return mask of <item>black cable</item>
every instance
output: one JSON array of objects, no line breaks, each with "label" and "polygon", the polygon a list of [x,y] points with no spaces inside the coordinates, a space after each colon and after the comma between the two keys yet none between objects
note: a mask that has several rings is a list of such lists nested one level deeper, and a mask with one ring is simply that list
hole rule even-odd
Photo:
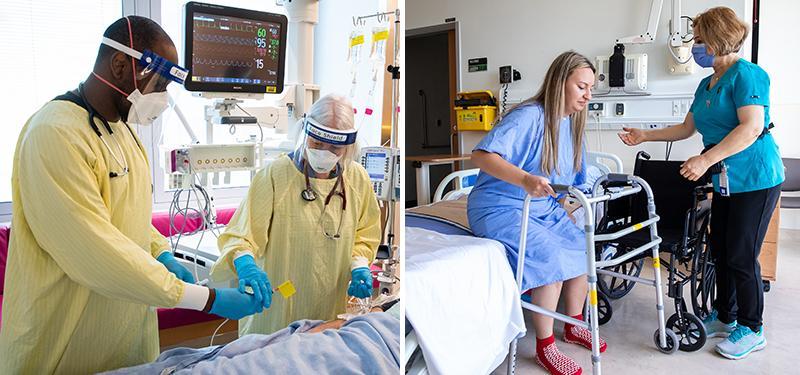
[{"label": "black cable", "polygon": [[503,85],[502,105],[501,113],[505,113],[507,105],[508,89],[508,85],[507,83]]},{"label": "black cable", "polygon": [[[264,136],[263,130],[261,125],[260,122],[256,121],[256,123],[259,129],[260,133],[260,142],[263,142]],[[246,114],[251,117],[254,117],[237,103],[236,106],[237,108]],[[276,121],[272,124],[273,128],[277,123],[277,118]]]},{"label": "black cable", "polygon": [[[387,226],[388,224],[390,213],[388,209],[386,213],[386,217],[384,220],[382,229],[381,240],[380,244],[384,244],[386,239]],[[391,252],[391,249],[388,250]]]}]

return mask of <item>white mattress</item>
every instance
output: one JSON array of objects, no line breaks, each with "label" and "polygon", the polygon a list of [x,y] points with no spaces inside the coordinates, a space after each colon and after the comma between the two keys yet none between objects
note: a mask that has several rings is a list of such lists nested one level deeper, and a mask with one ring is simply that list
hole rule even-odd
[{"label": "white mattress", "polygon": [[407,227],[406,232],[404,289],[406,302],[406,316],[416,332],[428,369],[434,374],[487,374],[499,366],[506,356],[512,340],[525,335],[525,328],[518,290],[502,244],[496,241],[468,236],[446,235],[419,228]]}]

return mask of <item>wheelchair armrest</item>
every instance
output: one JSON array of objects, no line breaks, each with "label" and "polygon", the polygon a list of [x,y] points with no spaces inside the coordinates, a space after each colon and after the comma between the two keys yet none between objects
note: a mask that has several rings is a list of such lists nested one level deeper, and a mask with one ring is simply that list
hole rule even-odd
[{"label": "wheelchair armrest", "polygon": [[702,201],[707,199],[708,197],[706,196],[710,193],[713,193],[713,185],[709,184],[706,185],[698,186],[694,188],[694,193],[698,200],[698,201]]},{"label": "wheelchair armrest", "polygon": [[631,184],[630,180],[630,176],[626,174],[614,173],[610,173],[606,175],[607,180],[602,183],[605,188],[617,187],[621,187],[630,186]]}]

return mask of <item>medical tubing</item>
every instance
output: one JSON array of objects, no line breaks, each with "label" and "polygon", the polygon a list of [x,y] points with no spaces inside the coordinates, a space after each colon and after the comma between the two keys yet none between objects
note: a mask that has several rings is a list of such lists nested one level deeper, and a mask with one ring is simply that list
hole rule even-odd
[{"label": "medical tubing", "polygon": [[[190,212],[193,211],[203,220],[203,225],[196,230],[192,231],[189,235],[196,233],[200,230],[201,234],[198,243],[193,252],[193,262],[195,279],[199,281],[198,258],[199,248],[205,234],[205,228],[209,228],[215,236],[209,219],[211,203],[210,198],[204,188],[198,184],[193,184],[190,189],[184,189],[178,189],[174,195],[169,210],[170,227],[169,232],[172,252],[175,252],[185,231]],[[180,204],[180,195],[184,190],[188,193],[185,208],[181,209]],[[179,231],[175,225],[175,218],[178,214],[183,216],[183,222]],[[195,194],[195,200],[198,206],[198,209],[188,207],[190,206],[192,192]],[[200,197],[202,193],[206,205],[201,204]],[[177,238],[173,239],[172,231],[177,231]]]},{"label": "medical tubing", "polygon": [[229,319],[225,319],[215,330],[212,335],[210,341],[209,346],[213,346],[213,342],[215,337],[220,329],[229,321]]},{"label": "medical tubing", "polygon": [[[256,121],[256,125],[258,126],[260,134],[260,142],[263,142],[264,138],[264,134],[262,126],[260,122]],[[251,117],[256,117],[254,116],[253,116],[247,111],[243,108],[242,108],[237,102],[236,107],[247,115]],[[278,119],[277,120],[278,116],[276,116],[276,121],[272,124],[273,128],[274,128],[277,123]]]}]

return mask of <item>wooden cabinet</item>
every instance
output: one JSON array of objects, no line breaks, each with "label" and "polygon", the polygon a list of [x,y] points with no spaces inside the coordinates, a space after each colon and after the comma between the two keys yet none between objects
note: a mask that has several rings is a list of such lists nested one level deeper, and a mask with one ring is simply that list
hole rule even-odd
[{"label": "wooden cabinet", "polygon": [[762,246],[759,258],[759,262],[761,266],[761,275],[763,280],[776,281],[777,256],[779,237],[780,215],[780,198],[776,207],[768,227]]}]

